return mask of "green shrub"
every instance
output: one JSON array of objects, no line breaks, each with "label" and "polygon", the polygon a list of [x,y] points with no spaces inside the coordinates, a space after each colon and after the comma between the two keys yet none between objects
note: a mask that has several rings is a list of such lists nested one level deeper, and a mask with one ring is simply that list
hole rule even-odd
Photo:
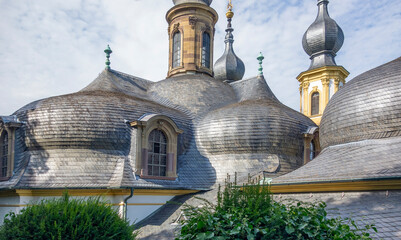
[{"label": "green shrub", "polygon": [[312,204],[302,203],[298,203],[286,205],[273,200],[268,188],[259,184],[253,185],[245,185],[242,189],[234,187],[232,183],[227,183],[222,193],[219,188],[218,197],[218,202],[216,206],[205,200],[205,207],[198,208],[190,206],[186,206],[184,211],[188,219],[184,223],[179,236],[177,239],[212,239],[218,240],[231,239],[341,239],[371,239],[367,231],[372,228],[376,231],[373,225],[368,225],[360,229],[352,219],[331,218],[327,218],[327,213],[325,209],[325,203]]},{"label": "green shrub", "polygon": [[4,222],[0,229],[0,239],[18,240],[33,239],[60,240],[65,239],[72,240],[77,239],[81,240],[106,239],[118,239],[127,240],[135,239],[134,227],[130,225],[127,221],[121,219],[111,205],[104,202],[98,197],[83,199],[71,199],[66,192],[60,199],[43,200],[37,204],[29,206],[21,210],[20,214],[10,213],[5,217]]}]

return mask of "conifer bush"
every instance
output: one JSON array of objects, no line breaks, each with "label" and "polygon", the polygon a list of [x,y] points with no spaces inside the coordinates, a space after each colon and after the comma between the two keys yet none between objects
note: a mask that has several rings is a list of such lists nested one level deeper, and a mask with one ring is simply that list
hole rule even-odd
[{"label": "conifer bush", "polygon": [[60,199],[43,200],[37,204],[31,205],[21,210],[20,214],[16,214],[12,212],[5,216],[4,223],[0,228],[0,239],[3,240],[37,240],[62,240],[66,239],[71,240],[88,240],[99,239],[97,240],[109,239],[130,240],[135,239],[136,235],[134,231],[134,226],[129,224],[126,220],[121,219],[111,205],[102,201],[100,197],[96,197],[85,199],[71,199],[66,192]]},{"label": "conifer bush", "polygon": [[244,185],[241,189],[235,186],[231,183],[227,182],[223,191],[219,190],[217,198],[217,206],[205,200],[204,207],[185,206],[184,211],[188,219],[183,222],[180,234],[176,239],[182,240],[193,239],[212,239],[217,240],[240,239],[281,239],[285,240],[300,239],[371,239],[368,230],[372,229],[376,231],[374,225],[367,225],[361,228],[352,219],[332,218],[327,218],[326,203],[311,204],[305,203],[284,204],[273,200],[272,195],[269,191],[268,187],[257,184],[250,184]]}]

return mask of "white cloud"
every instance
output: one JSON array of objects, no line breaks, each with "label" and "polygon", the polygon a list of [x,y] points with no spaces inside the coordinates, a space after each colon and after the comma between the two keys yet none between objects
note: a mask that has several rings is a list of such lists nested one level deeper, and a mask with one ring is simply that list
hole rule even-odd
[{"label": "white cloud", "polygon": [[[89,84],[103,70],[105,58],[103,51],[108,42],[113,50],[111,68],[154,81],[165,78],[167,71],[168,51],[167,24],[165,20],[165,14],[172,5],[171,0],[115,0],[111,1],[79,0],[0,0],[0,15],[3,19],[0,23],[0,87],[0,115],[10,114],[25,104],[38,99],[77,91]],[[302,35],[315,18],[317,9],[315,0],[254,0],[238,1],[234,0],[235,16],[233,21],[236,53],[246,64],[246,77],[256,76],[258,67],[256,58],[260,50],[265,54],[264,73],[270,86],[280,100],[287,105],[297,110],[299,106],[298,84],[295,77],[310,66],[308,57],[303,51],[301,43]],[[401,55],[401,2],[388,0],[379,1],[373,0],[358,1],[354,0],[340,1],[332,0],[329,6],[330,14],[344,30],[346,38],[345,42],[336,59],[338,64],[343,66],[352,73],[349,80],[356,75],[393,59]],[[225,13],[226,1],[215,0],[212,5],[220,15],[215,38],[215,61],[223,54],[224,30],[226,26]]]}]

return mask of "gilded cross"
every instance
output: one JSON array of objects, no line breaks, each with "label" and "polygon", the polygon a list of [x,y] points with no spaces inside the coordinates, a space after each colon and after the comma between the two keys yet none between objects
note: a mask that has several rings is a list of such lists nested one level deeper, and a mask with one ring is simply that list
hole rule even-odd
[{"label": "gilded cross", "polygon": [[233,7],[231,0],[229,0],[229,2],[227,8],[228,11],[232,11]]}]

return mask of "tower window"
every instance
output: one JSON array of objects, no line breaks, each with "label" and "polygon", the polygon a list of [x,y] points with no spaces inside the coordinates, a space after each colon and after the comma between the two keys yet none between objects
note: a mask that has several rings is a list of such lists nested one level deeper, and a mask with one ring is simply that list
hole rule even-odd
[{"label": "tower window", "polygon": [[209,33],[205,32],[203,34],[202,51],[202,66],[208,68],[210,68],[210,37]]},{"label": "tower window", "polygon": [[320,93],[316,92],[312,94],[311,99],[311,115],[315,115],[319,114],[319,94]]},{"label": "tower window", "polygon": [[167,164],[167,140],[166,136],[162,131],[155,129],[149,134],[148,143],[148,176],[166,176]]},{"label": "tower window", "polygon": [[8,151],[9,142],[8,141],[8,135],[7,131],[4,131],[4,133],[1,138],[0,140],[1,148],[1,168],[0,177],[7,177],[8,159],[9,152]]},{"label": "tower window", "polygon": [[172,67],[175,68],[180,66],[181,58],[181,34],[180,32],[176,32],[173,36],[173,48],[172,55],[173,53],[172,60]]}]

